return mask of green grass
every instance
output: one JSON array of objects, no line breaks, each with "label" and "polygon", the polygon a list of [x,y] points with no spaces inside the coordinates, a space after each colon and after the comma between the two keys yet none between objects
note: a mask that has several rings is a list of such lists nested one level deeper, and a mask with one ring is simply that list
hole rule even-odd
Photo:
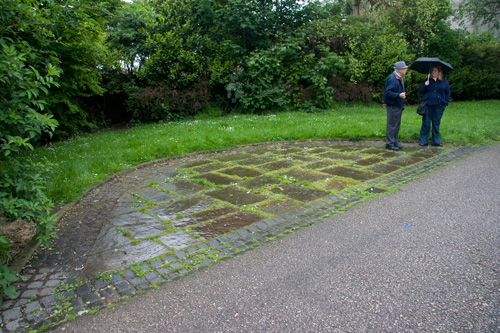
[{"label": "green grass", "polygon": [[[48,181],[48,196],[59,204],[77,199],[88,188],[103,181],[116,172],[128,169],[136,165],[161,158],[180,156],[188,153],[202,151],[213,151],[244,144],[308,139],[385,140],[386,111],[381,106],[364,106],[347,107],[317,113],[287,112],[264,115],[233,115],[224,117],[196,119],[174,123],[161,123],[144,125],[121,131],[111,131],[88,134],[69,140],[55,143],[49,147],[41,147],[21,158],[31,158],[36,161],[45,157],[56,166]],[[488,143],[500,140],[500,100],[452,103],[448,106],[442,119],[441,134],[443,142],[447,145],[474,145]],[[401,142],[417,140],[422,118],[416,114],[416,106],[409,106],[403,113],[400,137]]]}]

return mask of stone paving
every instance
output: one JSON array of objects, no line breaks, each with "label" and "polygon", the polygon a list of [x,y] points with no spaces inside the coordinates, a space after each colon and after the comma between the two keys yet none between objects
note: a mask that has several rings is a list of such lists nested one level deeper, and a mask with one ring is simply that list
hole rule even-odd
[{"label": "stone paving", "polygon": [[218,261],[263,245],[296,230],[338,213],[377,194],[382,193],[484,147],[420,147],[416,144],[408,144],[399,152],[389,151],[379,142],[303,141],[246,146],[218,153],[196,154],[181,158],[156,161],[116,175],[90,191],[68,209],[57,225],[58,239],[54,239],[49,247],[40,247],[22,270],[23,280],[15,284],[19,292],[14,299],[6,299],[0,307],[0,332],[25,331],[44,328],[72,317],[88,314],[108,305],[122,301],[201,268],[213,265]]}]

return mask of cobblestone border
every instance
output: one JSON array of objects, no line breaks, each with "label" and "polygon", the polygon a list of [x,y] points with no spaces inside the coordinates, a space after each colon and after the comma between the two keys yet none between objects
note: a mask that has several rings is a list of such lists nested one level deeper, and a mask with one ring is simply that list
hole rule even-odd
[{"label": "cobblestone border", "polygon": [[94,313],[103,308],[124,301],[197,270],[209,267],[217,262],[262,246],[298,229],[319,222],[366,200],[367,196],[364,192],[368,193],[375,188],[383,192],[412,180],[429,172],[440,168],[456,160],[489,147],[484,145],[477,147],[465,147],[451,148],[445,153],[433,157],[365,183],[363,185],[337,195],[332,195],[314,201],[286,214],[257,222],[201,244],[187,248],[165,257],[136,264],[131,268],[104,275],[95,280],[84,282],[66,276],[62,273],[53,275],[44,283],[41,295],[37,295],[32,291],[42,287],[42,282],[33,282],[23,293],[22,298],[26,300],[30,297],[42,296],[37,300],[17,303],[13,300],[4,302],[0,307],[2,314],[0,318],[0,333],[4,332],[40,330],[77,317]]}]

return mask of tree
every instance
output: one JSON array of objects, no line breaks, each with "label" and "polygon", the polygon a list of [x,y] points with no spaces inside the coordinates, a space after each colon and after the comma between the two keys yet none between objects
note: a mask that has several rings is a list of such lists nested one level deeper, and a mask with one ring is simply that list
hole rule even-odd
[{"label": "tree", "polygon": [[463,27],[467,26],[469,22],[474,26],[477,27],[484,25],[492,25],[495,29],[500,29],[500,0],[461,0],[458,4],[456,15]]},{"label": "tree", "polygon": [[106,44],[112,52],[117,52],[122,66],[129,74],[135,73],[142,70],[145,62],[147,58],[146,53],[145,44],[147,36],[147,31],[148,23],[152,21],[153,15],[152,10],[146,1],[138,1],[133,3],[124,3],[122,8],[117,11],[115,15],[111,16],[106,26]]},{"label": "tree", "polygon": [[56,132],[58,136],[64,138],[94,128],[84,103],[85,97],[102,95],[105,91],[102,86],[102,68],[113,66],[108,63],[115,60],[105,46],[105,25],[110,17],[114,16],[121,4],[120,0],[97,1],[93,0],[69,0],[62,2],[55,0],[45,0],[38,9],[46,19],[46,26],[52,31],[53,37],[44,48],[56,54],[62,71],[59,81],[60,87],[51,89],[48,101],[48,107],[60,124]]},{"label": "tree", "polygon": [[211,71],[210,66],[220,59],[219,54],[223,46],[212,38],[216,24],[214,10],[210,0],[171,0],[167,1],[158,1],[154,3],[153,8],[155,14],[153,21],[149,23],[149,31],[146,46],[148,60],[141,75],[150,85],[157,86],[161,84],[166,84],[177,89],[182,89],[188,87],[198,81],[201,76],[205,75]]},{"label": "tree", "polygon": [[450,0],[400,0],[396,6],[389,8],[387,13],[391,24],[399,31],[403,33],[412,50],[419,54],[423,54],[427,47],[429,38],[433,37],[437,31],[438,23],[447,19],[451,13]]}]

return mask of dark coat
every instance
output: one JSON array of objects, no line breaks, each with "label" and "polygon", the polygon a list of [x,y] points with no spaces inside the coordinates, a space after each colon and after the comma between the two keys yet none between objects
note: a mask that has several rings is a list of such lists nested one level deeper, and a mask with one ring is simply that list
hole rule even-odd
[{"label": "dark coat", "polygon": [[424,94],[422,101],[427,101],[427,105],[438,105],[447,106],[450,100],[450,87],[448,82],[445,78],[442,81],[438,80],[437,81],[430,77],[429,82],[430,82],[428,86],[425,85],[425,80],[419,89],[419,93]]},{"label": "dark coat", "polygon": [[384,103],[389,106],[396,106],[402,109],[404,104],[404,99],[398,96],[404,91],[404,86],[402,81],[396,75],[394,71],[387,78],[385,84],[384,99]]}]

